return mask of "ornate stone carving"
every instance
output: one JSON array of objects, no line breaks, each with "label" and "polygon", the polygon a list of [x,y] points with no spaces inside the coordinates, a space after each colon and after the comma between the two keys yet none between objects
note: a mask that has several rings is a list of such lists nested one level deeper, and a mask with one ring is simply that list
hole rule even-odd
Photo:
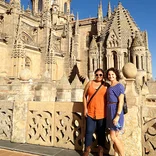
[{"label": "ornate stone carving", "polygon": [[[156,136],[155,138],[156,134],[156,119],[153,115],[153,118],[147,117],[143,117],[143,142],[144,140],[143,147],[143,156],[147,156],[146,155],[150,156],[154,156],[156,152]],[[151,113],[154,115],[153,113],[155,112]]]},{"label": "ornate stone carving", "polygon": [[57,123],[56,127],[55,128],[55,143],[57,146],[61,146],[61,144],[63,144],[67,147],[74,146],[78,148],[76,149],[82,149],[83,145],[82,138],[82,131],[83,123],[81,118],[81,114],[75,112],[68,113],[65,111],[58,111],[57,113],[56,111],[55,123]]},{"label": "ornate stone carving", "polygon": [[52,113],[48,111],[38,111],[30,110],[29,112],[29,116],[28,129],[27,138],[28,142],[34,142],[44,144],[52,144],[52,126],[53,128],[52,121]]},{"label": "ornate stone carving", "polygon": [[9,102],[3,102],[5,101],[1,102],[0,103],[0,139],[9,140],[10,140],[12,131],[12,124],[13,120],[12,122],[13,112],[13,107],[12,109],[13,104]]}]

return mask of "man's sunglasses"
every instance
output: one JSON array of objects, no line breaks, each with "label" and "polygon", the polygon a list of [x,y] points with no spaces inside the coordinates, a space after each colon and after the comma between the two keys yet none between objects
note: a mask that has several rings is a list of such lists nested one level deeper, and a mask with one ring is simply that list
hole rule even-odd
[{"label": "man's sunglasses", "polygon": [[95,76],[99,76],[102,77],[104,75],[102,74],[95,74]]}]

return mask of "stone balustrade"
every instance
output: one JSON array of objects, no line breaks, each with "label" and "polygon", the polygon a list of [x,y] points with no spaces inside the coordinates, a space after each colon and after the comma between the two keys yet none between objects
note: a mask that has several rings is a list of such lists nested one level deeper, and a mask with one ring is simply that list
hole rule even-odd
[{"label": "stone balustrade", "polygon": [[[14,101],[8,101],[0,100],[0,140],[9,140],[13,142],[23,143],[38,144],[42,145],[60,147],[79,150],[83,150],[84,146],[85,120],[82,114],[83,110],[83,106],[82,102],[46,102],[24,101],[20,100]],[[137,155],[144,156],[150,151],[150,153],[155,152],[155,116],[156,109],[153,105],[140,106],[142,107],[133,106],[130,108],[128,114],[125,115],[125,132],[122,136],[125,147],[127,154],[126,156],[131,156],[131,152],[128,152],[130,147],[133,149],[133,155],[140,150],[141,152]],[[110,140],[108,135],[107,137],[107,146],[109,150],[105,151],[111,154],[112,153]],[[96,150],[96,137],[94,134],[93,150]],[[140,110],[143,115],[140,117]],[[137,144],[134,146],[134,142]],[[142,122],[138,121],[142,120]]]}]

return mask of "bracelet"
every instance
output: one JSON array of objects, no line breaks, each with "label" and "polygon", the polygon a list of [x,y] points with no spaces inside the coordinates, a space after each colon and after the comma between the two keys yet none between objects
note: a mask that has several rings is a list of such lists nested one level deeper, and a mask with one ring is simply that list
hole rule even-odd
[{"label": "bracelet", "polygon": [[115,115],[120,116],[120,114],[118,113]]}]

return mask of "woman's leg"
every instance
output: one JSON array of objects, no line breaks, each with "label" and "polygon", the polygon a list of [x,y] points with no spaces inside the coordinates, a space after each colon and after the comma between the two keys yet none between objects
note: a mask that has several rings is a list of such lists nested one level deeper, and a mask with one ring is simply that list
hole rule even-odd
[{"label": "woman's leg", "polygon": [[96,121],[92,119],[92,118],[88,116],[86,119],[86,127],[85,142],[85,150],[83,156],[88,156],[91,148],[90,149],[92,142],[93,134],[95,130],[96,126]]},{"label": "woman's leg", "polygon": [[[120,156],[118,154],[119,152],[115,144],[113,144],[114,152],[114,156]],[[116,131],[116,137],[118,137],[119,132],[118,134]]]},{"label": "woman's leg", "polygon": [[125,154],[123,144],[121,140],[119,139],[118,134],[119,132],[118,131],[110,130],[110,135],[111,139],[114,143],[114,148],[117,155],[117,153],[121,156],[125,156]]},{"label": "woman's leg", "polygon": [[106,126],[106,119],[105,118],[103,119],[97,120],[97,135],[98,139],[97,137],[98,141],[98,145],[104,147],[105,140],[106,140],[105,136]]},{"label": "woman's leg", "polygon": [[119,152],[115,144],[113,144],[114,152],[114,156],[120,156],[118,154]]},{"label": "woman's leg", "polygon": [[98,154],[99,156],[103,156],[103,150],[106,138],[105,140],[105,136],[106,124],[106,119],[105,118],[103,119],[97,120],[97,133],[98,147]]}]

